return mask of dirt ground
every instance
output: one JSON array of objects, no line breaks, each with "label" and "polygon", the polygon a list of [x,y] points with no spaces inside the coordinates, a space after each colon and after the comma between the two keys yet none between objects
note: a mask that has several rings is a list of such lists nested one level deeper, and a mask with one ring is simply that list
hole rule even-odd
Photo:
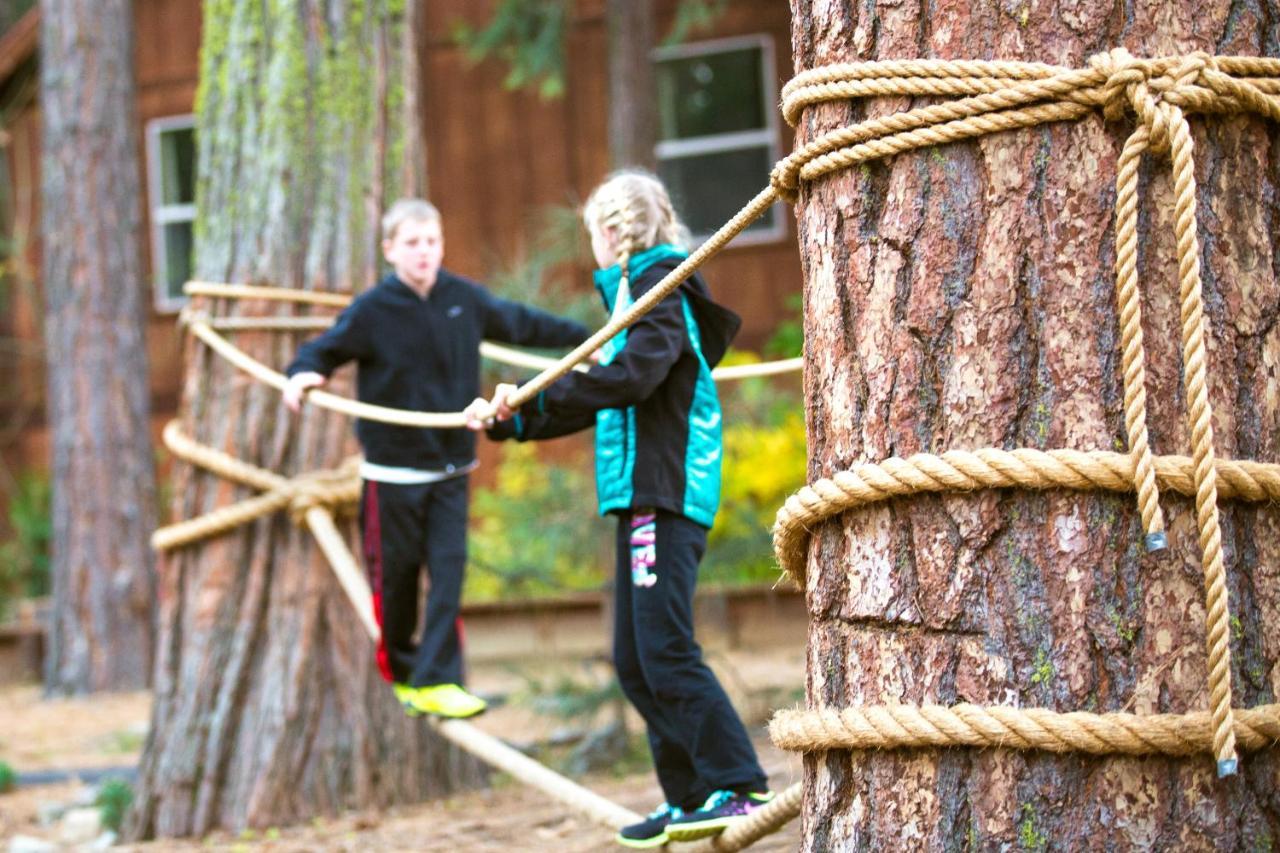
[{"label": "dirt ground", "polygon": [[[420,805],[316,819],[306,825],[183,841],[168,840],[113,848],[143,851],[172,850],[294,851],[554,851],[564,853],[622,849],[613,844],[611,832],[573,814],[539,792],[499,775],[492,788]],[[132,767],[137,761],[149,719],[150,695],[141,692],[82,700],[41,700],[38,686],[0,688],[0,759],[23,775],[55,770]],[[803,676],[803,656],[797,651],[767,655],[713,654],[708,657],[748,722],[773,788],[781,790],[802,777],[800,759],[771,747],[762,725],[773,705],[795,703]],[[18,834],[54,840],[57,828],[40,826],[39,812],[53,803],[67,803],[84,794],[87,786],[75,780],[24,786],[0,797],[0,851],[8,849],[8,840]],[[662,799],[651,769],[624,776],[608,773],[589,775],[577,781],[636,812],[646,812]],[[478,725],[488,731],[529,743],[546,737],[563,722],[534,713],[524,704],[515,700],[478,718]],[[528,674],[505,668],[475,669],[471,683],[478,692],[517,694]],[[799,843],[799,825],[795,823],[751,849],[759,851],[795,850]],[[637,717],[631,721],[633,730],[641,731]]]}]

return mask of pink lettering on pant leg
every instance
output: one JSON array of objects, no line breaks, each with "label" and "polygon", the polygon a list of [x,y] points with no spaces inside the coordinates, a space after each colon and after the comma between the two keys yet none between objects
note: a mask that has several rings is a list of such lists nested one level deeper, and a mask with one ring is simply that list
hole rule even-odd
[{"label": "pink lettering on pant leg", "polygon": [[638,587],[652,587],[657,581],[657,576],[652,570],[656,562],[656,515],[651,512],[637,512],[632,516],[630,537],[631,557],[631,571],[633,584]]}]

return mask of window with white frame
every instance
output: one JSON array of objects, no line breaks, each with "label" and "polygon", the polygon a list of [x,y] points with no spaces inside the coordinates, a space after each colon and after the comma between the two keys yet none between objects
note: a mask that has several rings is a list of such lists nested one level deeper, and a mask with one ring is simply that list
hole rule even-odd
[{"label": "window with white frame", "polygon": [[152,264],[156,309],[162,311],[177,311],[187,301],[181,289],[191,275],[193,251],[193,224],[195,216],[196,156],[194,117],[188,115],[154,119],[147,126],[148,189],[152,238]]},{"label": "window with white frame", "polygon": [[[659,114],[658,171],[696,239],[708,237],[754,196],[765,182],[779,154],[773,43],[771,37],[760,35],[713,40],[659,49],[654,54]],[[787,231],[778,204],[736,238],[735,244],[781,239]]]}]

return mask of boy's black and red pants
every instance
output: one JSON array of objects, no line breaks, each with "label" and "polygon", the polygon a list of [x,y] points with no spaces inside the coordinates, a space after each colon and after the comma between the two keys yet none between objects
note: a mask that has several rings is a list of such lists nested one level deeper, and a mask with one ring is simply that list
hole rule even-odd
[{"label": "boy's black and red pants", "polygon": [[[462,641],[459,609],[467,552],[468,476],[460,476],[434,483],[406,485],[365,481],[361,505],[361,522],[366,563],[376,618],[382,632],[376,658],[386,680],[416,686],[463,682]],[[418,642],[413,642],[419,621],[420,577],[424,564],[430,577],[425,619]]]},{"label": "boy's black and red pants", "polygon": [[726,789],[744,792],[768,791],[767,779],[743,724],[713,672],[706,666],[693,632],[693,602],[698,566],[706,547],[707,529],[681,515],[663,510],[634,509],[618,516],[614,662],[623,692],[645,720],[656,771],[667,802],[686,810],[697,809],[714,790]]}]

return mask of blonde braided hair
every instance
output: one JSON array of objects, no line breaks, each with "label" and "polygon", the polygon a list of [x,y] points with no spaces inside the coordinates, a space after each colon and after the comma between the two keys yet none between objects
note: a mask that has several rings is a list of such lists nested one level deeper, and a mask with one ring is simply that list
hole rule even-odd
[{"label": "blonde braided hair", "polygon": [[588,229],[613,234],[618,262],[622,275],[622,286],[630,293],[629,262],[634,255],[659,244],[668,243],[687,249],[690,240],[689,231],[678,217],[665,186],[654,174],[640,169],[625,169],[610,174],[592,193],[583,208],[584,222]]}]

